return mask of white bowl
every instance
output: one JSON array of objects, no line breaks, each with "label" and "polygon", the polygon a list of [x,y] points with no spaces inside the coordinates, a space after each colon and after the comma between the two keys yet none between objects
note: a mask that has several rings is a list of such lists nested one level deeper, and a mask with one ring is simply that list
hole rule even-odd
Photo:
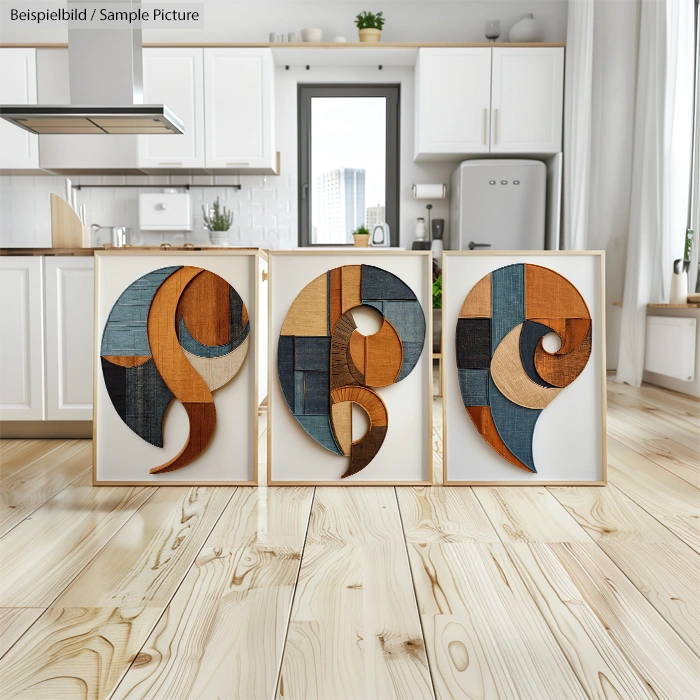
[{"label": "white bowl", "polygon": [[301,36],[303,42],[312,43],[318,43],[322,41],[323,35],[323,30],[318,28],[306,28],[301,30]]}]

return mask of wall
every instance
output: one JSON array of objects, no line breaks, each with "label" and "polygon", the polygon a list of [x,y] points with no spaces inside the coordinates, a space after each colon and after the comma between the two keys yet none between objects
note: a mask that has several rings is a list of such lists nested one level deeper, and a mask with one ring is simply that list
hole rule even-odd
[{"label": "wall", "polygon": [[[202,29],[171,29],[165,30],[144,29],[143,41],[151,42],[266,42],[270,32],[282,33],[295,32],[299,35],[302,27],[318,27],[324,29],[324,38],[331,40],[341,34],[349,40],[356,40],[355,15],[369,7],[364,0],[250,0],[246,2],[231,2],[227,0],[205,0],[205,21]],[[484,24],[487,19],[501,19],[503,38],[522,12],[533,12],[542,25],[545,41],[565,41],[567,0],[383,0],[370,5],[374,11],[382,10],[387,20],[383,37],[384,41],[432,42],[475,42],[484,40]],[[26,23],[9,22],[9,9],[16,4],[11,0],[1,0],[0,42],[67,42],[67,29],[60,26],[46,28]],[[60,5],[56,0],[46,0],[40,6]],[[154,0],[142,0],[142,5],[155,4]]]}]

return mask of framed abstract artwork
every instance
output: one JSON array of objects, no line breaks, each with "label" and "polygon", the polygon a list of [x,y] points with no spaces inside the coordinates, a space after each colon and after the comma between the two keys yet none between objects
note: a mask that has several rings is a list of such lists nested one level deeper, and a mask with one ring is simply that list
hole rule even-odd
[{"label": "framed abstract artwork", "polygon": [[270,350],[268,412],[268,484],[376,485],[381,484],[427,484],[432,480],[432,391],[430,342],[432,269],[429,252],[331,250],[270,252]]},{"label": "framed abstract artwork", "polygon": [[604,252],[597,251],[532,252],[445,252],[443,259],[443,400],[444,484],[571,485],[602,485],[606,483],[606,446]]},{"label": "framed abstract artwork", "polygon": [[93,476],[94,484],[157,484],[172,485],[257,484],[258,407],[265,394],[267,283],[262,280],[267,263],[264,254],[250,249],[219,251],[141,251],[133,249],[95,252],[95,344]]}]

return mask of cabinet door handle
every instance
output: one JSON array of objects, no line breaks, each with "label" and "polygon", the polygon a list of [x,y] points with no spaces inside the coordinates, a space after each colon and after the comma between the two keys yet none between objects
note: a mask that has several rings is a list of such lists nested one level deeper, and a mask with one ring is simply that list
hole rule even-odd
[{"label": "cabinet door handle", "polygon": [[487,146],[487,128],[488,128],[487,124],[488,112],[487,108],[483,108],[483,144]]},{"label": "cabinet door handle", "polygon": [[470,250],[474,250],[476,248],[480,248],[491,247],[491,244],[487,243],[477,243],[473,241],[470,241],[468,245],[468,249]]},{"label": "cabinet door handle", "polygon": [[227,161],[226,166],[241,167],[245,167],[249,166],[249,162],[228,162]]},{"label": "cabinet door handle", "polygon": [[181,162],[159,162],[158,165],[161,166],[181,166],[184,164]]},{"label": "cabinet door handle", "polygon": [[498,144],[498,134],[499,136],[498,129],[499,124],[498,115],[498,109],[497,107],[494,111],[494,145]]}]

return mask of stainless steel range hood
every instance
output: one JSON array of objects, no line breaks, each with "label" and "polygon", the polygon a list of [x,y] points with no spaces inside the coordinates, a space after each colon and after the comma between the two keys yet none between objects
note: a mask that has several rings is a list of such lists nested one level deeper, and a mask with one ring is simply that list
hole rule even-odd
[{"label": "stainless steel range hood", "polygon": [[[0,117],[28,131],[39,134],[184,134],[184,124],[164,105],[144,105],[142,85],[142,35],[140,21],[123,28],[68,28],[70,83],[70,105],[0,105]],[[119,3],[121,11],[128,0],[101,0],[108,3]],[[130,0],[133,11],[140,9],[140,0]],[[68,7],[79,4],[79,0],[69,0]]]}]

